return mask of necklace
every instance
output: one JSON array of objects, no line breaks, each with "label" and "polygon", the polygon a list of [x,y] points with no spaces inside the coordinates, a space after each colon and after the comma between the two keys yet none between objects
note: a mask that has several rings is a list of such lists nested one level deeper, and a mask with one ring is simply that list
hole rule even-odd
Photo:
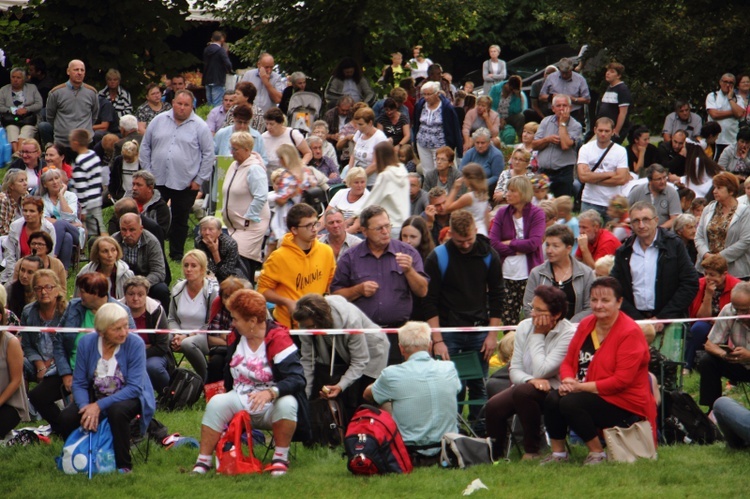
[{"label": "necklace", "polygon": [[562,287],[567,279],[572,276],[572,266],[565,271],[560,279],[558,280],[554,266],[553,267],[553,276],[559,287]]}]

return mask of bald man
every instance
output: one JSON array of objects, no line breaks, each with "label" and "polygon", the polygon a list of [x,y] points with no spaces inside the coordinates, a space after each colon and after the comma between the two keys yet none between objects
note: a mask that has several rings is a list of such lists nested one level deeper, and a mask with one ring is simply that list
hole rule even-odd
[{"label": "bald man", "polygon": [[257,93],[254,104],[262,109],[264,113],[271,108],[276,106],[281,100],[285,85],[280,74],[274,70],[275,63],[272,55],[267,53],[262,53],[259,58],[256,68],[245,73],[241,81],[251,82],[256,87]]},{"label": "bald man", "polygon": [[69,133],[75,129],[86,129],[92,137],[94,134],[93,125],[99,113],[99,106],[96,88],[84,83],[86,71],[85,65],[81,60],[73,59],[69,64],[67,69],[68,81],[55,87],[50,91],[47,102],[46,114],[47,124],[41,124],[40,129],[45,128],[49,132],[49,125],[53,126],[54,141],[69,147]]},{"label": "bald man", "polygon": [[141,218],[137,213],[125,213],[119,219],[120,231],[111,236],[121,245],[123,252],[123,259],[134,273],[146,277],[150,284],[149,296],[160,301],[165,310],[168,311],[170,293],[165,281],[166,276],[165,261],[160,242],[154,235],[143,229]]}]

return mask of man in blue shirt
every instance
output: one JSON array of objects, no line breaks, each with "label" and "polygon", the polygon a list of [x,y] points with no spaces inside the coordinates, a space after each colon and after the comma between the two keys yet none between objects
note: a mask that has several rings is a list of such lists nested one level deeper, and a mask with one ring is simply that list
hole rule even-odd
[{"label": "man in blue shirt", "polygon": [[171,201],[172,223],[169,231],[170,249],[170,257],[176,261],[181,261],[188,228],[188,217],[202,183],[209,180],[215,163],[214,145],[213,138],[205,122],[193,112],[193,93],[187,90],[178,90],[174,96],[172,110],[160,114],[152,120],[142,141],[139,158],[142,169],[155,174],[156,186],[165,202]]},{"label": "man in blue shirt", "polygon": [[393,415],[415,466],[428,466],[439,462],[440,441],[443,435],[449,432],[457,432],[457,402],[456,395],[460,389],[458,374],[452,362],[435,360],[429,355],[432,347],[430,326],[423,322],[407,322],[398,332],[399,349],[406,360],[401,364],[387,367],[373,384],[365,389],[364,398],[377,403]]}]

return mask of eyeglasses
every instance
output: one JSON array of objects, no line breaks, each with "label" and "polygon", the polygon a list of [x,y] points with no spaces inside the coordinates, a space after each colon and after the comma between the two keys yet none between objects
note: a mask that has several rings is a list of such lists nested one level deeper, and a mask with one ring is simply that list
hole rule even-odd
[{"label": "eyeglasses", "polygon": [[316,227],[317,222],[313,222],[303,225],[298,225],[297,228],[299,229],[314,230],[312,229]]},{"label": "eyeglasses", "polygon": [[377,232],[382,232],[383,230],[390,231],[392,227],[392,224],[387,224],[376,227],[368,228],[367,229],[367,230],[371,230]]},{"label": "eyeglasses", "polygon": [[734,84],[735,82],[736,81],[728,80],[721,80],[721,83],[724,84]]},{"label": "eyeglasses", "polygon": [[44,286],[34,286],[33,289],[35,292],[39,293],[43,291],[50,292],[56,288],[54,285],[46,285]]},{"label": "eyeglasses", "polygon": [[19,153],[22,155],[31,155],[37,153],[37,151],[35,150],[29,151],[23,150]]},{"label": "eyeglasses", "polygon": [[241,120],[235,119],[234,121],[235,125],[249,125],[250,122],[245,120]]},{"label": "eyeglasses", "polygon": [[646,225],[656,219],[656,217],[652,217],[648,218],[636,219],[631,219],[630,221],[631,225],[635,226],[642,225]]},{"label": "eyeglasses", "polygon": [[46,247],[46,243],[42,242],[33,242],[29,244],[31,245],[29,246],[34,247]]}]

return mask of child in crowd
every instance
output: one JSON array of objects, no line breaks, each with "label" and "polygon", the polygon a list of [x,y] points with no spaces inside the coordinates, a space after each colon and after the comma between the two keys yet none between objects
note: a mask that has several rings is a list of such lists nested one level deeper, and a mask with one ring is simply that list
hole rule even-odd
[{"label": "child in crowd", "polygon": [[531,182],[534,189],[534,195],[532,199],[532,204],[538,207],[541,202],[552,198],[549,193],[550,182],[548,176],[544,174],[537,174],[532,177]]},{"label": "child in crowd", "polygon": [[690,207],[690,213],[698,220],[700,220],[703,209],[707,206],[708,202],[705,198],[699,197],[694,199]]},{"label": "child in crowd", "polygon": [[605,255],[597,260],[595,263],[595,276],[596,278],[609,276],[612,269],[614,265],[614,255]]},{"label": "child in crowd", "polygon": [[681,207],[683,213],[688,213],[692,204],[696,197],[696,195],[693,190],[686,187],[678,188],[678,193],[680,201]]},{"label": "child in crowd", "polygon": [[[446,213],[451,213],[459,209],[465,209],[471,213],[474,219],[478,233],[488,237],[489,231],[489,208],[486,177],[484,169],[478,163],[469,163],[463,167],[462,176],[455,180],[447,199],[445,209]],[[464,183],[469,191],[459,197],[459,193]]]},{"label": "child in crowd", "polygon": [[574,205],[573,198],[570,196],[565,195],[555,198],[553,201],[557,209],[559,218],[558,222],[567,225],[572,231],[575,237],[575,243],[573,246],[571,254],[575,255],[578,247],[577,240],[580,234],[578,222],[578,218],[572,215]]},{"label": "child in crowd", "polygon": [[419,160],[415,156],[412,146],[408,144],[404,144],[399,148],[398,155],[399,161],[404,165],[408,172],[412,173],[417,172],[417,168],[419,164]]},{"label": "child in crowd", "polygon": [[283,198],[281,192],[283,188],[282,180],[284,172],[284,168],[280,168],[273,171],[270,178],[274,190],[268,193],[268,199],[269,207],[273,210],[269,228],[270,232],[266,247],[265,255],[266,257],[276,249],[278,243],[288,231],[286,223],[286,219],[288,211],[294,204],[293,200],[289,197]]},{"label": "child in crowd", "polygon": [[619,195],[614,195],[610,201],[608,206],[607,213],[609,220],[604,227],[611,232],[622,242],[631,235],[631,230],[629,216],[629,205],[628,200],[625,196]]},{"label": "child in crowd", "polygon": [[70,134],[69,139],[70,147],[77,155],[73,165],[72,192],[77,195],[81,206],[81,211],[85,218],[86,227],[89,235],[108,235],[102,217],[102,164],[96,153],[88,148],[91,138],[90,133],[84,129],[75,129]]}]

